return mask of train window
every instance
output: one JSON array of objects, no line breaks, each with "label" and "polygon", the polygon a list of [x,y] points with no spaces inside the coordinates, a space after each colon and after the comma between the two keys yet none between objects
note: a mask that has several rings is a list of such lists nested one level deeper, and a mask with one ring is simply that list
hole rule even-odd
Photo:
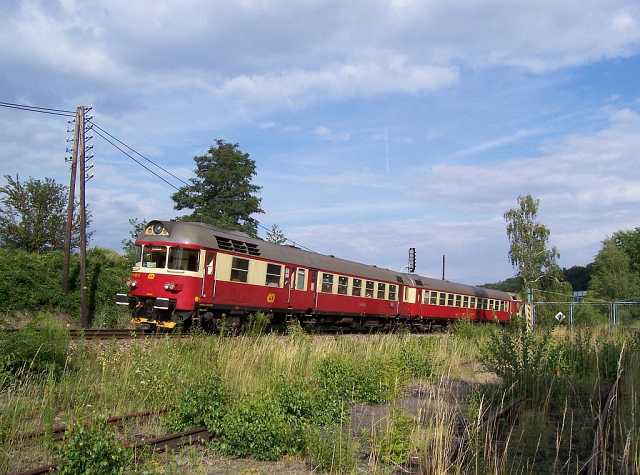
[{"label": "train window", "polygon": [[483,299],[482,303],[482,307],[485,311],[486,310],[488,309],[489,301],[488,299]]},{"label": "train window", "polygon": [[431,291],[430,302],[430,304],[435,305],[437,305],[438,294],[439,293],[435,291]]},{"label": "train window", "polygon": [[145,246],[143,254],[143,267],[148,268],[166,268],[167,248],[163,246]]},{"label": "train window", "polygon": [[280,287],[280,280],[282,269],[282,265],[272,264],[268,264],[267,267],[265,283],[266,286],[275,287]]},{"label": "train window", "polygon": [[470,297],[470,305],[469,303],[470,308],[476,308],[476,297]]},{"label": "train window", "polygon": [[233,257],[232,261],[231,272],[230,280],[234,282],[247,282],[248,276],[249,260],[236,257]]},{"label": "train window", "polygon": [[354,278],[353,280],[352,287],[352,296],[356,296],[360,297],[361,296],[362,288],[362,281],[363,280]]},{"label": "train window", "polygon": [[442,292],[440,292],[439,295],[439,305],[442,306],[446,305],[446,293]]},{"label": "train window", "polygon": [[447,305],[450,306],[454,306],[454,294],[447,294]]},{"label": "train window", "polygon": [[430,295],[430,292],[427,290],[423,290],[423,294],[422,303],[424,304],[428,304]]},{"label": "train window", "polygon": [[377,286],[377,298],[379,299],[383,299],[385,298],[386,284],[382,283],[378,283]]},{"label": "train window", "polygon": [[463,302],[462,306],[466,308],[470,307],[469,306],[469,298],[468,296],[464,296],[463,298]]},{"label": "train window", "polygon": [[333,289],[333,274],[323,273],[322,276],[322,284],[321,291],[324,292],[328,293],[332,293]]},{"label": "train window", "polygon": [[298,268],[297,270],[296,277],[296,289],[299,290],[305,290],[306,271],[303,269]]},{"label": "train window", "polygon": [[370,281],[366,281],[365,296],[366,297],[373,298],[374,296],[374,282]]},{"label": "train window", "polygon": [[338,286],[337,293],[343,295],[347,295],[348,293],[348,277],[343,276],[339,276],[338,279]]},{"label": "train window", "polygon": [[139,265],[141,264],[142,252],[142,246],[138,245],[136,245],[135,248],[135,265]]},{"label": "train window", "polygon": [[396,299],[396,285],[394,285],[390,284],[389,287],[388,299],[391,300],[395,301]]},{"label": "train window", "polygon": [[174,270],[179,270],[197,272],[199,268],[199,262],[200,252],[199,250],[171,247],[169,251],[168,268]]},{"label": "train window", "polygon": [[457,307],[461,307],[462,305],[462,296],[460,295],[456,295],[455,298],[455,306]]}]

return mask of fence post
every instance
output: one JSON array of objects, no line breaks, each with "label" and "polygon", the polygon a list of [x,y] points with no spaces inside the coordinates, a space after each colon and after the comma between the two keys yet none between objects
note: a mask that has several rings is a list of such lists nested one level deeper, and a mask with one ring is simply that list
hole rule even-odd
[{"label": "fence post", "polygon": [[570,303],[569,322],[570,326],[573,327],[574,319],[574,306],[573,302]]}]

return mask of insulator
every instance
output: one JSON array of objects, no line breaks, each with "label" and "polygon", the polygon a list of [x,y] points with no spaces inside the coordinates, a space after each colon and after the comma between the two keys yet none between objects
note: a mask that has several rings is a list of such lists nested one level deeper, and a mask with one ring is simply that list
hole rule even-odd
[{"label": "insulator", "polygon": [[93,118],[93,116],[89,116],[85,117],[85,122],[91,122]]},{"label": "insulator", "polygon": [[74,140],[74,138],[66,138],[66,142],[73,142]]},{"label": "insulator", "polygon": [[91,136],[86,136],[85,138],[85,142],[92,140],[95,137]]},{"label": "insulator", "polygon": [[94,158],[94,154],[92,154],[87,156],[86,155],[86,159],[87,161],[92,159]]},{"label": "insulator", "polygon": [[94,168],[94,164],[91,164],[85,168],[86,173],[87,172],[93,168]]},{"label": "insulator", "polygon": [[90,150],[93,149],[93,145],[90,145],[85,147],[85,152]]},{"label": "insulator", "polygon": [[75,119],[74,119],[67,121],[68,124],[72,124],[75,123]]},{"label": "insulator", "polygon": [[73,151],[72,149],[66,148],[66,153],[72,153]]},{"label": "insulator", "polygon": [[85,182],[86,182],[92,179],[95,176],[92,174],[88,175],[90,176],[85,176]]}]

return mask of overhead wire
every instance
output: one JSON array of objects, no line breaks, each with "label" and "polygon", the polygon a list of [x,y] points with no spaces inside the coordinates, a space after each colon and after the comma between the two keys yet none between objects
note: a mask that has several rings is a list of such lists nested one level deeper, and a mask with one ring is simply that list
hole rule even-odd
[{"label": "overhead wire", "polygon": [[179,192],[180,188],[179,188],[151,169],[132,156],[115,143],[108,138],[103,135],[99,130],[93,129],[93,132],[107,142],[126,156],[133,161],[144,168],[149,172]]},{"label": "overhead wire", "polygon": [[148,162],[152,164],[172,177],[187,186],[191,185],[186,181],[160,165],[151,159],[145,156],[126,143],[109,132],[102,127],[93,120],[88,120],[94,127],[94,131],[96,128],[135,154]]},{"label": "overhead wire", "polygon": [[[93,132],[126,156],[131,160],[142,167],[150,173],[177,191],[181,189],[138,160],[121,147],[123,147],[178,181],[186,186],[190,186],[191,184],[173,173],[153,160],[147,157],[102,127],[94,121],[90,119],[86,121],[92,125]],[[27,111],[59,116],[66,117],[75,117],[75,112],[70,110],[42,107],[4,101],[0,101],[0,107],[17,110]],[[297,247],[312,252],[316,252],[311,249],[297,242],[285,237],[286,241]],[[267,232],[272,232],[270,229],[256,221],[256,226],[261,229]]]},{"label": "overhead wire", "polygon": [[0,102],[0,106],[5,108],[25,111],[41,113],[46,114],[67,117],[74,117],[75,113],[60,112],[38,108],[26,106],[19,105],[15,105],[8,103]]}]

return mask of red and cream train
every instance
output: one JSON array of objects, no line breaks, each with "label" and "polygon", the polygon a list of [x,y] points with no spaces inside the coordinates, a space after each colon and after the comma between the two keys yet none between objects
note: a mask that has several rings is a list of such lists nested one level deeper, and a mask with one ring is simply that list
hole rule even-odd
[{"label": "red and cream train", "polygon": [[519,302],[514,294],[404,273],[307,251],[289,245],[276,245],[240,232],[225,230],[201,223],[165,221],[150,221],[137,240],[138,260],[132,271],[128,294],[117,294],[116,303],[129,306],[134,324],[152,327],[171,328],[199,323],[204,327],[213,329],[223,319],[231,326],[240,326],[253,312],[262,311],[276,324],[298,319],[305,326],[331,327],[335,326],[353,329],[392,328],[402,325],[421,330],[459,319],[506,322],[519,311]]}]

